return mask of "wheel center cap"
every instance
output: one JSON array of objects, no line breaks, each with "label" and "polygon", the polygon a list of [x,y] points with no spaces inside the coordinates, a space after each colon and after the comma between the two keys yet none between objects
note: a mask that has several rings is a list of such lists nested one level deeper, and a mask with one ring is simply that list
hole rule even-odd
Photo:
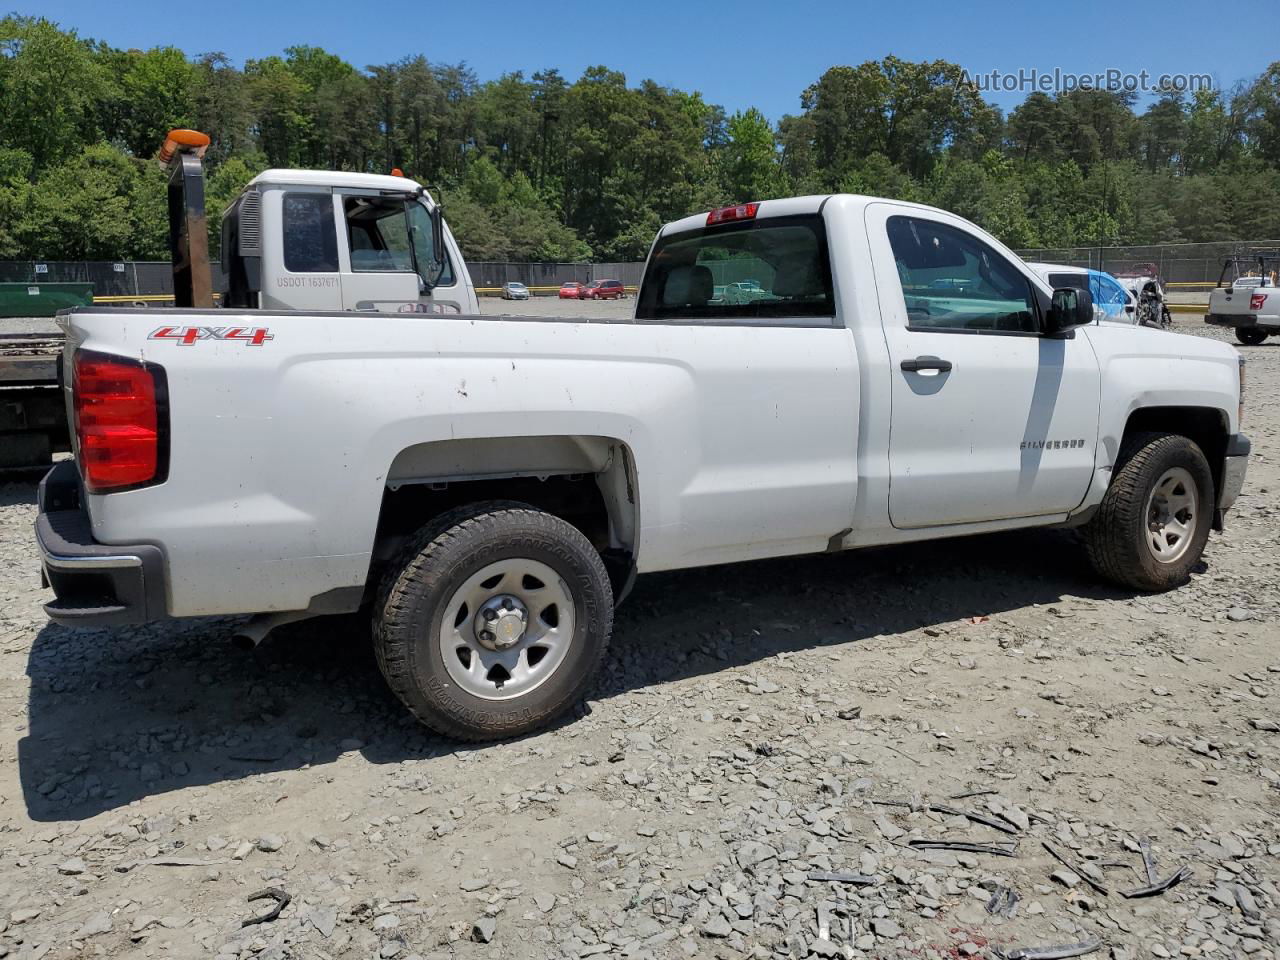
[{"label": "wheel center cap", "polygon": [[501,650],[510,648],[521,640],[527,627],[527,609],[519,599],[510,595],[498,595],[485,602],[476,616],[475,627],[477,637],[482,644],[492,649]]}]

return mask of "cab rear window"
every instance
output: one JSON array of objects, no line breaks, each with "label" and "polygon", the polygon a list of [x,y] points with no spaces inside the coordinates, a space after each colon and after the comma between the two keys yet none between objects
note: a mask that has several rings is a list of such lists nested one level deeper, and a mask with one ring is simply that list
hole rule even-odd
[{"label": "cab rear window", "polygon": [[836,313],[825,227],[819,214],[735,222],[663,236],[656,243],[642,282],[636,316],[642,320],[680,319],[710,322],[775,318],[832,318]]}]

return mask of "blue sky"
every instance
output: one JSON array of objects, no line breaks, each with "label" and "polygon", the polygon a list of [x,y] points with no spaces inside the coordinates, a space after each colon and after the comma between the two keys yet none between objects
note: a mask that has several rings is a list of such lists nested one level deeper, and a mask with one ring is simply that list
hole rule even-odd
[{"label": "blue sky", "polygon": [[[175,45],[193,54],[220,49],[237,61],[278,53],[291,44],[319,45],[360,67],[421,53],[434,62],[467,62],[483,81],[509,71],[556,67],[572,81],[586,66],[601,63],[624,72],[633,84],[645,78],[702,94],[731,111],[757,105],[771,120],[799,109],[799,93],[830,65],[858,63],[892,53],[907,60],[948,59],[973,72],[1059,69],[1080,75],[1113,69],[1137,73],[1208,73],[1225,88],[1256,75],[1280,55],[1275,0],[1236,0],[1225,9],[1172,0],[1161,2],[1000,3],[972,0],[860,3],[763,0],[642,0],[626,4],[570,2],[534,4],[494,0],[487,2],[374,3],[219,0],[192,3],[131,0],[115,5],[96,0],[44,0],[17,3],[16,12],[41,15],[120,48]],[[1023,93],[990,93],[986,98],[1007,110],[1022,100]]]}]

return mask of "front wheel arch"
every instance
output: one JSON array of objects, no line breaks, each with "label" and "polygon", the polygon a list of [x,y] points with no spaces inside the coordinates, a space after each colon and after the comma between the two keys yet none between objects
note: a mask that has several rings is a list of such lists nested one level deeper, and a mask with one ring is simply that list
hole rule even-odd
[{"label": "front wheel arch", "polygon": [[1222,474],[1230,433],[1230,420],[1226,411],[1218,408],[1193,406],[1156,406],[1140,408],[1131,413],[1126,423],[1117,451],[1112,478],[1119,471],[1127,457],[1132,455],[1136,437],[1146,434],[1166,433],[1181,435],[1193,441],[1205,455],[1213,479],[1215,503],[1222,481]]}]

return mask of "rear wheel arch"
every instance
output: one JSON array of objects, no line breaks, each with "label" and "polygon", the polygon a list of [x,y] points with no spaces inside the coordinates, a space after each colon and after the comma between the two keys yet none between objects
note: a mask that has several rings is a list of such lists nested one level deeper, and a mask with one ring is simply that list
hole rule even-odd
[{"label": "rear wheel arch", "polygon": [[520,501],[564,520],[582,532],[600,554],[609,575],[615,599],[621,601],[634,579],[639,545],[640,515],[636,461],[631,447],[619,438],[583,435],[539,435],[435,441],[407,447],[396,454],[388,468],[378,518],[369,583],[374,585],[405,542],[436,516],[466,504],[495,500]]}]

